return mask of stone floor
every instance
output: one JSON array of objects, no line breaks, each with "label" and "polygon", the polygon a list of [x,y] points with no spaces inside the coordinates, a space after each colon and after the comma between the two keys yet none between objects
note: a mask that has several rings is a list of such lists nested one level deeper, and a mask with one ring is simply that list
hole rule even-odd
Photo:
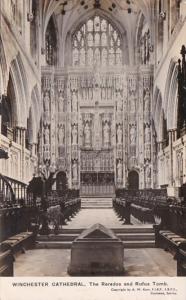
[{"label": "stone floor", "polygon": [[[67,272],[67,268],[69,264],[70,258],[70,250],[66,250],[64,249],[60,250],[46,249],[42,250],[38,249],[36,250],[29,250],[24,254],[19,255],[16,259],[14,266],[15,266],[15,276],[68,276]],[[124,250],[124,264],[126,272],[125,276],[176,276],[176,262],[170,254],[161,249],[155,249],[128,249]]]},{"label": "stone floor", "polygon": [[[14,266],[15,276],[68,276],[67,270],[70,260],[70,250],[62,249],[35,249],[33,250],[29,250],[24,254],[19,255],[16,259]],[[176,276],[176,262],[173,258],[172,255],[160,249],[149,248],[147,249],[124,249],[124,264],[126,272],[126,276]],[[73,229],[74,228],[86,228],[96,223],[100,223],[110,228],[116,228],[123,227],[121,222],[116,215],[113,209],[83,209],[65,226],[63,228]],[[149,227],[153,225],[141,225]]]},{"label": "stone floor", "polygon": [[120,222],[113,209],[83,209],[71,220],[73,221],[69,222],[67,226],[64,226],[64,228],[72,229],[73,228],[85,228],[95,224],[96,223],[100,223],[105,226],[108,227],[110,227],[112,223],[112,228],[117,227],[121,227],[122,225],[122,223]]},{"label": "stone floor", "polygon": [[[122,222],[118,218],[116,214],[113,209],[82,209],[67,225],[63,226],[63,228],[73,229],[76,228],[86,228],[91,226],[95,224],[96,223],[100,223],[105,226],[109,228],[118,228],[123,227]],[[133,224],[140,224],[140,222],[137,222],[132,216],[131,220]],[[149,227],[149,224],[145,225],[142,225]]]}]

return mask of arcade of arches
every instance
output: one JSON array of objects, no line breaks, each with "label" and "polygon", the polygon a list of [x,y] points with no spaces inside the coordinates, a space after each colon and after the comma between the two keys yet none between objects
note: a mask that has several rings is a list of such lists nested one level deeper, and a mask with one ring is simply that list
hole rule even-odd
[{"label": "arcade of arches", "polygon": [[[85,208],[89,199],[123,199],[132,203],[138,196],[138,192],[143,193],[143,199],[155,201],[162,197],[170,197],[179,207],[186,197],[186,97],[185,93],[186,79],[185,49],[186,43],[185,33],[186,29],[186,0],[142,0],[138,1],[110,0],[74,0],[65,2],[61,0],[14,0],[8,1],[2,0],[0,6],[0,159],[0,201],[5,205],[3,178],[16,199],[28,201],[27,184],[38,178],[48,182],[42,185],[42,192],[37,191],[34,197],[34,206],[41,198],[41,207],[47,199],[62,198],[83,199]],[[136,213],[138,202],[133,207],[133,222],[145,222]],[[117,202],[114,206],[117,214],[121,203]],[[150,210],[148,203],[144,204]]]}]

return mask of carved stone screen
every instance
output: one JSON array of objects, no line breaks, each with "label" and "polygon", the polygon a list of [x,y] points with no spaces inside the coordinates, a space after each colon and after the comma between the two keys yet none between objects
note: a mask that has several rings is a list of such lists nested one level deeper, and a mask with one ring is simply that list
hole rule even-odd
[{"label": "carved stone screen", "polygon": [[155,186],[156,175],[155,162],[155,137],[153,133],[153,128],[150,116],[152,92],[152,79],[153,69],[151,65],[139,64],[131,67],[127,65],[125,59],[128,55],[125,36],[126,32],[118,29],[116,25],[104,18],[101,14],[93,16],[79,23],[77,27],[69,32],[67,43],[71,43],[71,59],[66,67],[47,66],[42,68],[43,115],[40,134],[40,162],[48,168],[54,167],[58,170],[67,172],[70,187],[77,189],[86,194],[105,194],[113,194],[115,187],[128,187],[128,176],[131,171],[137,172],[139,176],[139,188],[149,188]]}]

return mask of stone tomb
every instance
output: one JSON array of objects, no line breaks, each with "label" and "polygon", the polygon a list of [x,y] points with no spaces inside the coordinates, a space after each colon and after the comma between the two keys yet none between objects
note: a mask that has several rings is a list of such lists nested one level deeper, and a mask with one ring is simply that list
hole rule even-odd
[{"label": "stone tomb", "polygon": [[118,275],[122,275],[124,271],[123,263],[124,259],[124,247],[122,242],[114,233],[114,232],[100,224],[95,224],[88,229],[84,230],[80,235],[73,243],[71,251],[71,261],[67,272],[71,275],[81,276],[86,275],[92,276],[107,275],[111,276]]}]

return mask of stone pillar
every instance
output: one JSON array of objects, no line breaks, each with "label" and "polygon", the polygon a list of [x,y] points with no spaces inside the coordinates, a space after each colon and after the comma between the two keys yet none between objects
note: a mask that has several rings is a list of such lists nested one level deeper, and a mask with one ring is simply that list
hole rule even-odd
[{"label": "stone pillar", "polygon": [[145,76],[143,68],[140,69],[141,73],[139,76],[139,103],[137,115],[138,120],[138,137],[139,141],[140,141],[138,146],[139,158],[138,157],[140,170],[139,177],[139,187],[140,189],[144,189],[146,185],[145,182],[146,180],[144,162],[145,164],[145,154],[144,156],[145,149],[144,144],[145,146],[144,129],[144,91],[145,85],[146,79],[145,81],[146,76]]},{"label": "stone pillar", "polygon": [[[20,174],[18,174],[18,177],[20,177],[20,180],[24,181],[25,173],[25,142],[26,128],[19,126],[16,127],[15,136],[15,140],[17,144],[21,146],[20,161]],[[18,170],[17,171],[18,173]]]},{"label": "stone pillar", "polygon": [[123,78],[123,115],[122,117],[123,121],[123,187],[126,188],[128,187],[128,163],[127,165],[128,159],[128,131],[127,108],[127,83],[126,78]]},{"label": "stone pillar", "polygon": [[167,189],[167,192],[169,196],[177,197],[179,194],[179,189],[180,188],[176,187],[176,180],[177,174],[174,173],[178,172],[176,170],[176,154],[173,148],[173,144],[176,139],[177,129],[172,129],[168,131],[169,137],[169,157],[170,155],[169,162],[170,169],[169,180],[169,185]]},{"label": "stone pillar", "polygon": [[50,149],[51,153],[50,152],[51,158],[50,157],[51,165],[54,165],[56,162],[56,138],[55,134],[56,124],[56,112],[55,101],[54,84],[54,78],[52,75],[52,82],[50,91],[51,105],[50,122],[50,139],[51,145]]},{"label": "stone pillar", "polygon": [[68,184],[69,188],[72,188],[72,160],[71,145],[72,141],[71,136],[71,96],[70,81],[68,77],[67,90],[67,122],[66,126],[67,134],[67,159],[66,157],[67,172]]},{"label": "stone pillar", "polygon": [[26,173],[25,166],[25,140],[26,128],[22,128],[24,127],[20,128],[20,136],[21,152],[21,180],[24,181],[25,181],[25,171]]},{"label": "stone pillar", "polygon": [[165,20],[162,20],[163,24],[163,54],[166,53],[168,40],[169,38],[169,21],[168,12],[167,1],[162,1],[162,6],[163,4],[162,11],[162,12],[166,12],[166,15]]},{"label": "stone pillar", "polygon": [[162,183],[163,178],[162,173],[162,157],[161,159],[160,154],[163,148],[163,141],[157,141],[157,146],[158,150],[157,153],[158,151],[157,155],[158,157],[157,162],[158,166],[157,170],[158,169],[157,173],[158,179],[158,187],[159,185],[159,188]]},{"label": "stone pillar", "polygon": [[169,170],[170,174],[169,175],[169,186],[171,186],[172,188],[173,184],[173,131],[171,130],[168,131],[169,141],[169,153],[170,157],[169,162],[170,169]]},{"label": "stone pillar", "polygon": [[37,156],[37,143],[35,142],[34,141],[31,145],[31,155],[33,156]]},{"label": "stone pillar", "polygon": [[174,166],[173,149],[173,144],[176,139],[176,131],[178,130],[174,129],[170,129],[168,132],[169,138],[169,149],[170,159],[169,164],[170,168],[169,181],[169,186],[171,186],[171,188],[174,184]]}]

